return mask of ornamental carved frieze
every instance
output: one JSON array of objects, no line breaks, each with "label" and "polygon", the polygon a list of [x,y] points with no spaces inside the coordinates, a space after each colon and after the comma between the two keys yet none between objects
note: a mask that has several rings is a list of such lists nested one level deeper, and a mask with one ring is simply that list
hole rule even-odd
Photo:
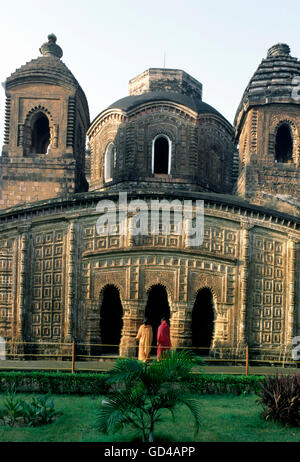
[{"label": "ornamental carved frieze", "polygon": [[202,273],[192,271],[189,275],[189,290],[188,292],[190,301],[195,301],[198,291],[204,288],[210,288],[213,294],[216,298],[218,303],[223,302],[225,298],[226,294],[224,294],[223,283],[223,277],[221,276]]},{"label": "ornamental carved frieze", "polygon": [[0,337],[7,337],[11,335],[11,329],[13,325],[12,321],[13,317],[14,297],[15,286],[14,279],[16,263],[16,257],[14,254],[16,246],[15,239],[1,239],[0,242]]},{"label": "ornamental carved frieze", "polygon": [[169,303],[174,300],[174,296],[176,293],[176,278],[177,270],[166,270],[162,268],[154,268],[152,269],[145,269],[142,273],[141,278],[142,276],[142,293],[146,295],[151,288],[152,287],[159,284],[165,287],[167,291],[169,299]]},{"label": "ornamental carved frieze", "polygon": [[121,300],[126,298],[127,288],[127,274],[126,269],[115,269],[111,269],[101,270],[96,270],[94,274],[91,277],[91,293],[94,299],[100,298],[102,290],[105,286],[112,285],[116,287],[119,291]]},{"label": "ornamental carved frieze", "polygon": [[37,229],[32,232],[28,243],[24,240],[27,234],[22,234],[22,239],[20,259],[20,274],[19,313],[22,318],[24,308],[22,304],[26,302],[25,291],[25,287],[28,283],[26,265],[27,260],[26,251],[27,243],[31,254],[30,309],[26,314],[26,335],[37,340],[60,339],[63,334],[64,317],[66,312],[65,295],[66,291],[65,280],[65,274],[72,274],[72,268],[69,261],[66,265],[65,254],[67,247],[66,228],[57,228],[56,230],[50,229]]},{"label": "ornamental carved frieze", "polygon": [[240,221],[240,225],[242,230],[246,230],[248,231],[255,227],[255,224],[254,219],[250,218],[247,218],[243,217]]},{"label": "ornamental carved frieze", "polygon": [[287,246],[286,242],[278,237],[277,239],[272,239],[271,235],[265,235],[257,233],[252,237],[251,248],[251,255],[249,269],[249,286],[248,309],[249,319],[248,323],[249,335],[249,339],[252,345],[279,345],[284,343],[286,323],[288,318],[287,313],[288,304],[286,278],[287,274]]}]

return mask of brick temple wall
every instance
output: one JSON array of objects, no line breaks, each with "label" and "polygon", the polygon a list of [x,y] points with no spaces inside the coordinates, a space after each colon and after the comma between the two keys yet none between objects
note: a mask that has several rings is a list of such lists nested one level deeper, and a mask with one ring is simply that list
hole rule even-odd
[{"label": "brick temple wall", "polygon": [[210,200],[205,204],[205,234],[203,244],[197,248],[189,248],[186,235],[132,236],[129,229],[126,235],[99,236],[95,230],[98,214],[87,193],[78,203],[74,202],[64,211],[59,203],[52,202],[38,210],[29,210],[18,218],[2,212],[0,217],[0,336],[12,342],[23,340],[38,342],[70,342],[73,337],[85,343],[101,343],[100,318],[101,293],[107,285],[113,285],[118,289],[123,309],[123,328],[119,354],[130,355],[135,347],[135,334],[144,317],[148,289],[159,283],[166,288],[171,312],[171,332],[173,346],[191,346],[191,316],[197,292],[206,286],[213,294],[215,319],[212,347],[228,346],[238,350],[246,344],[282,354],[282,349],[290,347],[293,336],[300,334],[298,281],[300,240],[299,225],[288,219],[234,205],[230,207]]},{"label": "brick temple wall", "polygon": [[64,161],[60,159],[48,160],[37,158],[30,159],[24,158],[11,158],[2,157],[2,171],[0,201],[0,209],[12,207],[19,204],[38,201],[54,197],[73,193],[75,188],[75,160],[70,162],[70,160]]}]

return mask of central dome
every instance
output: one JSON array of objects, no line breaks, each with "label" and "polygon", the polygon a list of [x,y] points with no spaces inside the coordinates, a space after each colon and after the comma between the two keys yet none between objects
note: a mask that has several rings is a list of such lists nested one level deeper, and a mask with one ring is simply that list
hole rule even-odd
[{"label": "central dome", "polygon": [[208,104],[204,102],[199,98],[193,97],[178,93],[165,91],[153,91],[138,95],[134,95],[125,97],[121,99],[110,105],[108,109],[116,108],[121,109],[125,111],[129,111],[139,106],[150,102],[161,101],[165,101],[177,103],[181,105],[191,109],[199,114],[210,113],[216,114],[223,117],[218,111]]},{"label": "central dome", "polygon": [[231,193],[234,146],[233,128],[225,118],[211,106],[202,101],[202,84],[182,70],[154,68],[146,71],[129,81],[129,96],[121,99],[112,104],[95,119],[88,131],[91,149],[91,173],[90,190],[115,189],[130,189],[135,188],[158,191],[192,190]]},{"label": "central dome", "polygon": [[151,68],[129,81],[129,96],[118,100],[108,107],[110,108],[118,108],[125,111],[129,111],[141,105],[156,101],[167,101],[176,103],[191,109],[197,113],[201,114],[206,113],[213,113],[223,117],[220,113],[211,106],[202,101],[202,84],[185,72],[178,69]]}]

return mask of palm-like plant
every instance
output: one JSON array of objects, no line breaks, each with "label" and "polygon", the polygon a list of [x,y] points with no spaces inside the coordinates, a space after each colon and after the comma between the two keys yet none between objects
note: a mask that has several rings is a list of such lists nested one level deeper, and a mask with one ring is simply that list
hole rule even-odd
[{"label": "palm-like plant", "polygon": [[106,433],[120,431],[127,425],[131,425],[142,433],[143,441],[154,442],[154,425],[162,420],[161,409],[167,409],[175,419],[174,411],[177,406],[183,404],[190,410],[194,420],[195,432],[198,433],[200,422],[200,410],[198,400],[190,393],[187,385],[194,362],[202,361],[187,351],[171,351],[162,361],[154,361],[149,365],[134,359],[118,359],[111,372],[110,383],[114,385],[114,389],[102,403],[97,418],[98,429]]}]

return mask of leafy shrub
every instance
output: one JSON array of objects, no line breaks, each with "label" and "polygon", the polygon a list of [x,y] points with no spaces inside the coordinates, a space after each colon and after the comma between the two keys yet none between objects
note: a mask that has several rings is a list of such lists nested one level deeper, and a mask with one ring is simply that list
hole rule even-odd
[{"label": "leafy shrub", "polygon": [[[89,373],[81,372],[74,374],[67,372],[19,371],[0,371],[0,392],[9,392],[14,389],[17,392],[28,393],[49,394],[103,395],[107,394],[111,386],[108,380],[109,373],[93,372]],[[185,380],[185,384],[189,386],[192,392],[204,394],[219,394],[230,393],[238,395],[260,391],[260,384],[264,379],[264,377],[254,376],[247,376],[220,374],[216,375],[210,374],[190,374]]]},{"label": "leafy shrub", "polygon": [[22,401],[21,399],[17,397],[15,392],[11,392],[3,401],[4,409],[2,416],[3,421],[10,426],[14,426],[15,422],[16,424],[17,419],[23,416],[23,412]]},{"label": "leafy shrub", "polygon": [[194,373],[189,380],[189,386],[191,391],[203,394],[224,394],[228,393],[237,395],[246,394],[253,392],[257,392],[260,388],[260,383],[264,381],[264,377],[219,374],[220,375],[205,374],[199,375]]},{"label": "leafy shrub", "polygon": [[21,424],[25,424],[29,426],[34,426],[43,425],[51,423],[58,414],[54,408],[54,402],[49,395],[37,397],[34,397],[31,402],[27,402],[18,397],[17,396],[15,391],[9,393],[3,402],[4,408],[0,414],[0,420],[2,420],[5,425],[13,426],[17,423]]},{"label": "leafy shrub", "polygon": [[105,394],[108,390],[109,386],[106,381],[107,379],[107,374],[99,373],[80,373],[74,374],[63,372],[51,372],[35,371],[31,372],[27,371],[12,371],[8,372],[0,372],[0,392],[9,392],[13,390],[24,393],[36,393],[45,394],[49,393],[54,394],[72,394],[85,395],[89,394],[94,395]]},{"label": "leafy shrub", "polygon": [[261,383],[261,390],[256,394],[260,397],[256,400],[263,408],[261,415],[265,420],[271,420],[276,421],[293,426],[300,426],[300,374],[295,375],[279,376],[278,373],[273,377],[266,377],[265,383]]},{"label": "leafy shrub", "polygon": [[33,398],[30,404],[24,401],[23,401],[22,405],[23,409],[23,416],[25,421],[29,426],[33,426],[44,425],[51,423],[58,414],[57,413],[54,408],[54,401],[49,394],[47,395]]}]

